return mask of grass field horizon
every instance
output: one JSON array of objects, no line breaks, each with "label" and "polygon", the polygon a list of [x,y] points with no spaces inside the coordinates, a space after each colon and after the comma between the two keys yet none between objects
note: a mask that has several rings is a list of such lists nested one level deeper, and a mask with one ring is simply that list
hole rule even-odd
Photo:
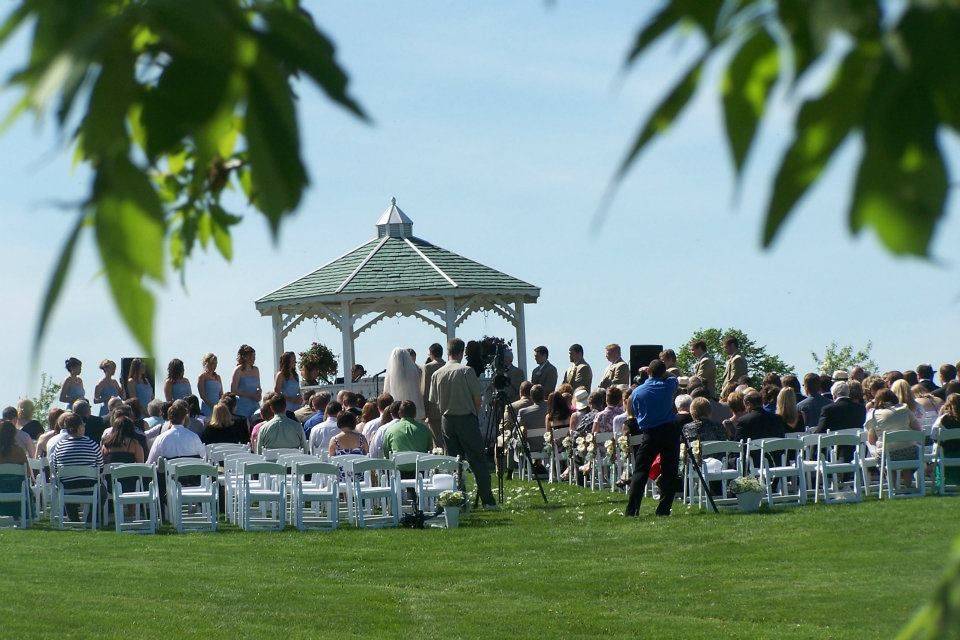
[{"label": "grass field horizon", "polygon": [[551,638],[624,637],[692,638],[891,638],[932,591],[960,525],[960,499],[936,498],[780,509],[771,513],[710,515],[676,505],[672,518],[653,518],[653,503],[645,500],[640,519],[622,518],[623,495],[548,485],[549,506],[540,505],[534,484],[510,482],[502,511],[472,513],[457,530],[408,530],[247,533],[228,528],[216,534],[117,535],[111,531],[62,532],[44,529],[0,531],[0,587],[0,635],[4,638],[166,637],[185,638],[392,638],[525,637]]}]

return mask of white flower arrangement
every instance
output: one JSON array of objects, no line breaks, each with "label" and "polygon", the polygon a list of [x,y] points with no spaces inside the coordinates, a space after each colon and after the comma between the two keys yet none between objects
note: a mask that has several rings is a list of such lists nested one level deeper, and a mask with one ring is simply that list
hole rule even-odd
[{"label": "white flower arrangement", "polygon": [[731,493],[738,495],[743,493],[754,492],[761,493],[765,491],[765,488],[758,478],[751,476],[738,477],[730,481],[728,487]]},{"label": "white flower arrangement", "polygon": [[564,449],[571,449],[573,446],[573,440],[568,434],[562,441],[562,445]]},{"label": "white flower arrangement", "polygon": [[464,501],[464,495],[462,491],[448,490],[441,492],[437,499],[437,504],[442,507],[459,507],[463,505]]},{"label": "white flower arrangement", "polygon": [[585,442],[589,443],[593,443],[595,438],[593,433],[591,432],[587,433],[584,437]]},{"label": "white flower arrangement", "polygon": [[620,435],[617,439],[617,446],[619,450],[621,456],[625,459],[629,458],[630,452],[629,437],[626,435]]},{"label": "white flower arrangement", "polygon": [[432,449],[431,453],[434,455],[443,455],[444,451],[442,447],[436,447]]},{"label": "white flower arrangement", "polygon": [[616,446],[616,442],[612,439],[611,439],[604,442],[604,446],[607,456],[612,457],[614,453]]},{"label": "white flower arrangement", "polygon": [[544,442],[552,442],[553,438],[553,433],[551,430],[547,430],[544,434],[543,436]]}]

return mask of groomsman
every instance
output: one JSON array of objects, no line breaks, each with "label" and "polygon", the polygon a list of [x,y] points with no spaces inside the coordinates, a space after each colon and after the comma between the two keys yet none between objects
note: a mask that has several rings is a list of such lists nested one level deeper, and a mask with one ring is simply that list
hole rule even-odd
[{"label": "groomsman", "polygon": [[629,386],[630,380],[629,366],[622,358],[621,347],[617,344],[611,344],[606,347],[606,359],[610,363],[605,370],[598,386],[604,389],[616,386]]},{"label": "groomsman", "polygon": [[543,388],[545,396],[552,392],[556,389],[558,378],[558,373],[556,367],[548,361],[549,353],[547,347],[543,346],[539,346],[534,349],[534,359],[538,365],[531,371],[531,382],[535,385],[540,384]]},{"label": "groomsman", "polygon": [[574,389],[583,388],[590,392],[592,384],[592,368],[583,360],[583,347],[579,344],[572,344],[569,349],[569,357],[571,364],[567,370],[563,379],[563,384],[570,384]]},{"label": "groomsman", "polygon": [[694,367],[693,375],[701,379],[711,398],[716,397],[716,379],[717,371],[715,359],[707,352],[707,346],[705,341],[701,340],[696,340],[691,345],[691,350],[697,361]]},{"label": "groomsman", "polygon": [[748,374],[746,359],[739,353],[739,344],[736,338],[730,336],[724,342],[724,349],[727,356],[725,367],[723,382],[725,388],[729,383],[737,381],[742,377]]}]

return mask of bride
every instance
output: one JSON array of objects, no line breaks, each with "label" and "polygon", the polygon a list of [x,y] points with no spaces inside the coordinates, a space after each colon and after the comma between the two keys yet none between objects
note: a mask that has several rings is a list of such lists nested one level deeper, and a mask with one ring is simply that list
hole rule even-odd
[{"label": "bride", "polygon": [[384,383],[383,392],[392,396],[395,401],[411,400],[415,403],[417,410],[417,420],[424,420],[425,414],[421,389],[421,372],[408,351],[401,348],[395,348],[389,356]]}]

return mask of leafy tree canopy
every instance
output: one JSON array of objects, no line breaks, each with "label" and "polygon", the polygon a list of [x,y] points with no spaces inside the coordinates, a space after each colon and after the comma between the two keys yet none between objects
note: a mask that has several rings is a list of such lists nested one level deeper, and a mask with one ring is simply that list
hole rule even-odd
[{"label": "leafy tree canopy", "polygon": [[878,369],[877,364],[871,359],[872,342],[868,341],[864,348],[856,349],[851,345],[838,345],[834,340],[826,347],[822,357],[811,351],[811,355],[820,373],[831,374],[835,371],[840,370],[848,371],[855,366],[860,366],[869,372],[876,373]]},{"label": "leafy tree canopy", "polygon": [[740,352],[746,360],[749,374],[754,385],[758,387],[765,373],[774,372],[781,374],[794,373],[794,368],[786,363],[777,355],[768,353],[766,346],[757,343],[741,330],[734,328],[708,328],[696,330],[677,353],[678,367],[683,373],[690,375],[696,362],[690,346],[693,342],[704,340],[707,346],[708,354],[713,356],[718,363],[717,392],[721,391],[723,364],[726,358],[723,346],[724,341],[730,337],[736,338],[740,346]]}]

